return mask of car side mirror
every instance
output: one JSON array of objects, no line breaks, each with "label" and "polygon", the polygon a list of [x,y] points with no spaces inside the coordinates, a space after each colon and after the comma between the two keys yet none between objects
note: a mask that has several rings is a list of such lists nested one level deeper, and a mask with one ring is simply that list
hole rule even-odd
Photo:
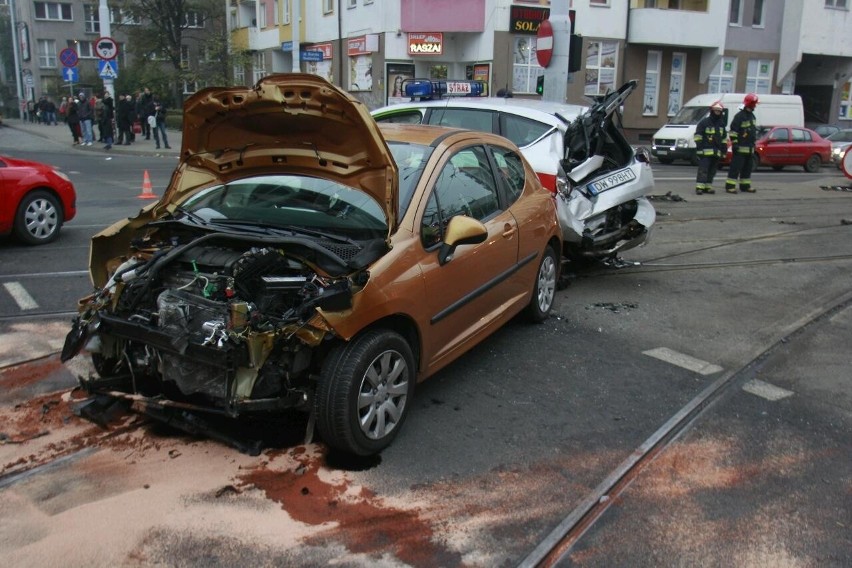
[{"label": "car side mirror", "polygon": [[479,244],[486,240],[488,233],[487,229],[484,224],[477,220],[463,215],[457,215],[451,218],[446,230],[444,240],[440,248],[438,256],[439,264],[443,265],[452,260],[455,251],[458,246],[464,245]]}]

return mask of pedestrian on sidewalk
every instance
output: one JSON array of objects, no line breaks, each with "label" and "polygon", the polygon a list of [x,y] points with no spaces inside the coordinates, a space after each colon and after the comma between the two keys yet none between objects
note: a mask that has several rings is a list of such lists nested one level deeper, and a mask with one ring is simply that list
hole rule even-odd
[{"label": "pedestrian on sidewalk", "polygon": [[103,137],[103,141],[105,144],[104,149],[109,151],[112,147],[114,135],[113,119],[114,121],[114,102],[109,92],[110,91],[105,91],[102,100],[102,114],[101,121],[99,125],[99,131]]},{"label": "pedestrian on sidewalk", "polygon": [[79,118],[83,140],[83,144],[89,146],[93,145],[93,130],[92,126],[93,110],[89,102],[86,98],[85,93],[81,92],[79,98],[77,99],[77,113]]},{"label": "pedestrian on sidewalk", "polygon": [[118,101],[116,107],[116,123],[118,130],[116,145],[130,145],[131,141],[131,110],[133,106],[129,95],[119,95]]},{"label": "pedestrian on sidewalk", "polygon": [[153,96],[149,88],[146,87],[141,95],[137,97],[139,113],[144,135],[146,140],[150,140],[152,129],[148,117],[154,115]]},{"label": "pedestrian on sidewalk", "polygon": [[710,113],[698,123],[694,136],[696,147],[696,154],[699,160],[698,170],[696,180],[696,194],[714,194],[715,190],[712,187],[714,177],[716,173],[719,161],[727,149],[726,144],[727,133],[724,112],[724,105],[718,100],[710,104]]},{"label": "pedestrian on sidewalk", "polygon": [[166,132],[166,107],[155,95],[152,102],[154,109],[152,128],[157,150],[160,148],[160,137],[161,135],[163,144],[166,149],[170,149]]},{"label": "pedestrian on sidewalk", "polygon": [[67,118],[67,124],[72,134],[73,140],[73,144],[76,145],[80,144],[80,134],[81,136],[80,122],[78,110],[79,99],[74,98],[70,100],[66,108]]}]

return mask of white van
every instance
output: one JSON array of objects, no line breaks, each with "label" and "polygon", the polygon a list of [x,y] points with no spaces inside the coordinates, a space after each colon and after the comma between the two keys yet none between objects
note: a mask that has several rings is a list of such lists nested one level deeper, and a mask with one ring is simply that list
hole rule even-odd
[{"label": "white van", "polygon": [[[684,159],[697,166],[698,161],[695,152],[694,136],[697,124],[709,111],[709,107],[715,100],[721,100],[726,109],[728,126],[742,104],[746,93],[720,93],[699,95],[689,100],[671,120],[653,135],[651,153],[662,163],[670,163],[677,159]],[[759,102],[754,111],[758,126],[776,126],[781,125],[804,126],[804,113],[801,97],[797,95],[784,95],[758,94]]]}]

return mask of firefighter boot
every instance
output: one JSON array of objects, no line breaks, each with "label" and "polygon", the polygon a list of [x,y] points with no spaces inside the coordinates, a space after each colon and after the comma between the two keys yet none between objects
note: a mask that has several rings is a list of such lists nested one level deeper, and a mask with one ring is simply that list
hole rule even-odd
[{"label": "firefighter boot", "polygon": [[726,179],[726,192],[734,194],[738,193],[736,187],[736,182],[737,181],[728,179],[727,181]]}]

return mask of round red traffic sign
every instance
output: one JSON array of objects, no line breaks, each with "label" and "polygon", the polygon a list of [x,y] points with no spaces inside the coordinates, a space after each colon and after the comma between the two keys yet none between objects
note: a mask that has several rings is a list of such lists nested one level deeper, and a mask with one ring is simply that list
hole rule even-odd
[{"label": "round red traffic sign", "polygon": [[106,36],[102,36],[97,39],[95,43],[95,50],[97,55],[100,59],[107,60],[115,59],[118,53],[118,47],[117,43],[113,38]]},{"label": "round red traffic sign", "polygon": [[852,179],[852,144],[846,150],[843,156],[841,163],[841,168],[844,174],[847,178]]},{"label": "round red traffic sign", "polygon": [[541,67],[548,67],[551,60],[553,48],[553,29],[549,20],[543,20],[540,24],[538,29],[536,41],[536,57],[538,62]]}]

